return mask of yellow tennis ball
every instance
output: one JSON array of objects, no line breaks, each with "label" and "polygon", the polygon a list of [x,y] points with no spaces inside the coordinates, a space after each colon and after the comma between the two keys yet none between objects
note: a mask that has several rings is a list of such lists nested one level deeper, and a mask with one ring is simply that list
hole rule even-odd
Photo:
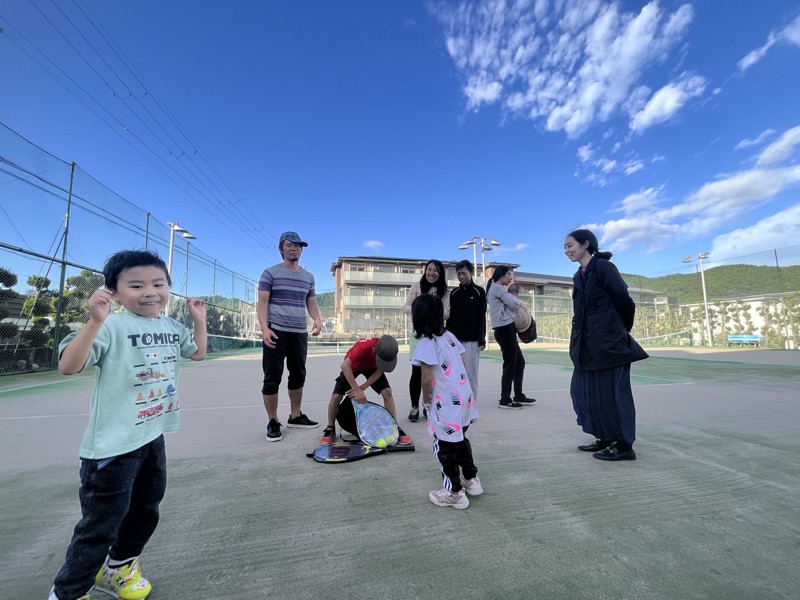
[{"label": "yellow tennis ball", "polygon": [[387,445],[387,441],[383,438],[381,438],[377,440],[375,445],[379,448],[385,448]]}]

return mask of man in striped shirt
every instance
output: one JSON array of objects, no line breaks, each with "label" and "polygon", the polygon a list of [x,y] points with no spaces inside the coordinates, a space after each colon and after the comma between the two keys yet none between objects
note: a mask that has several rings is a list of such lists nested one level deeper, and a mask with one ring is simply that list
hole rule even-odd
[{"label": "man in striped shirt", "polygon": [[285,361],[288,372],[288,390],[290,402],[290,413],[286,427],[314,428],[319,425],[301,412],[301,403],[306,374],[307,340],[306,310],[313,320],[312,336],[320,335],[322,325],[315,297],[315,285],[313,275],[298,265],[303,248],[309,246],[296,232],[288,231],[280,235],[279,249],[284,262],[265,269],[260,278],[256,311],[263,337],[263,352],[262,363],[264,378],[262,390],[263,400],[269,419],[266,440],[272,442],[282,440],[281,424],[278,420],[278,390],[281,382]]}]

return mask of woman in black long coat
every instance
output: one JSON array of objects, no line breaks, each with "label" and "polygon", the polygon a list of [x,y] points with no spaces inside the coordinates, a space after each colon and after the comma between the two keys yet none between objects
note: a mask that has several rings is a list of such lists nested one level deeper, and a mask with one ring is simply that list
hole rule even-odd
[{"label": "woman in black long coat", "polygon": [[583,430],[596,438],[592,444],[578,446],[581,451],[593,452],[595,458],[612,461],[636,459],[632,446],[635,440],[635,409],[630,381],[630,366],[632,362],[648,358],[647,354],[630,335],[634,320],[635,305],[618,270],[610,261],[611,252],[599,252],[597,238],[590,230],[578,229],[566,236],[564,247],[566,256],[581,266],[573,278],[573,305],[574,313],[570,342],[570,355],[574,368],[571,384],[571,396],[578,424]]}]

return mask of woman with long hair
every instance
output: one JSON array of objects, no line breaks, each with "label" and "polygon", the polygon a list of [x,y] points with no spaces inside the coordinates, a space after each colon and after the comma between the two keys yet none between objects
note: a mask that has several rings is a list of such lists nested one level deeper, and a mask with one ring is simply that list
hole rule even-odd
[{"label": "woman with long hair", "polygon": [[585,432],[595,437],[594,443],[578,446],[581,451],[592,452],[595,458],[608,461],[635,460],[636,455],[632,447],[635,439],[635,409],[630,380],[630,366],[632,362],[648,358],[647,354],[629,333],[634,323],[635,305],[617,268],[610,262],[611,252],[601,252],[595,234],[588,229],[577,229],[566,236],[564,250],[568,259],[581,265],[573,278],[573,318],[569,353],[574,366],[570,392],[578,424]]},{"label": "woman with long hair", "polygon": [[[423,294],[431,294],[443,301],[443,319],[445,320],[449,317],[450,309],[450,298],[446,283],[446,272],[441,260],[429,260],[425,265],[422,277],[410,287],[403,310],[404,314],[412,315],[412,306],[414,299]],[[422,374],[421,367],[412,365],[412,370],[409,382],[409,391],[411,402],[411,408],[408,418],[410,422],[419,422],[419,403],[422,387]],[[413,356],[418,340],[414,335],[409,339],[410,355]]]},{"label": "woman with long hair", "polygon": [[[513,281],[513,272],[510,267],[502,265],[495,268],[486,288],[486,295],[494,336],[501,349],[503,361],[501,381],[501,395],[498,407],[506,409],[521,409],[526,404],[534,403],[535,399],[526,397],[522,389],[525,365],[525,361],[518,343],[515,322],[516,311],[523,302],[504,289]],[[512,399],[512,384],[514,395]]]}]

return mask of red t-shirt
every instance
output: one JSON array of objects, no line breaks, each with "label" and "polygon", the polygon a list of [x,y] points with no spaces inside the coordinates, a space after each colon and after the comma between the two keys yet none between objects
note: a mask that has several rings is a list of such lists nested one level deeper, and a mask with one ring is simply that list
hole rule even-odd
[{"label": "red t-shirt", "polygon": [[375,369],[377,368],[375,350],[376,344],[379,338],[375,337],[373,338],[367,338],[359,340],[349,349],[345,356],[346,359],[350,359],[351,367],[354,372],[362,372]]}]

